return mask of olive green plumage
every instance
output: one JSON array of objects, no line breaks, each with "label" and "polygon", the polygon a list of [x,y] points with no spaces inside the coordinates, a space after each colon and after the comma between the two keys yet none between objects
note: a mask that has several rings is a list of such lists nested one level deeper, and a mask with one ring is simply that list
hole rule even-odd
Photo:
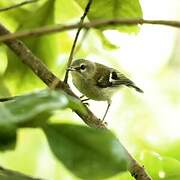
[{"label": "olive green plumage", "polygon": [[87,97],[94,100],[101,101],[110,101],[112,96],[118,89],[124,85],[131,87],[135,89],[139,92],[144,92],[139,88],[129,79],[121,73],[114,69],[98,63],[91,62],[87,60],[81,59],[77,59],[79,60],[74,60],[70,68],[72,76],[73,83],[80,92]]},{"label": "olive green plumage", "polygon": [[[134,82],[129,79],[121,73],[118,71],[114,69],[101,64],[82,59],[77,59],[79,60],[74,60],[69,69],[71,71],[73,83],[80,92],[87,97],[94,100],[101,101],[107,101],[108,103],[108,108],[109,108],[111,102],[111,98],[114,93],[121,87],[125,85],[126,86],[134,88],[137,91],[142,93],[143,91],[138,87],[134,84]],[[107,109],[105,115],[106,115],[108,109]]]}]

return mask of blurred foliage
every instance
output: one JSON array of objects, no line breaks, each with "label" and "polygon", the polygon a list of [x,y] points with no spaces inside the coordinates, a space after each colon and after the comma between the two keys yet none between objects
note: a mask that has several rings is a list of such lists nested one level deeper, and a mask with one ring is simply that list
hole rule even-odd
[{"label": "blurred foliage", "polygon": [[158,153],[149,151],[143,151],[145,152],[141,152],[141,160],[142,160],[144,165],[149,169],[149,173],[150,173],[153,179],[157,179],[158,180],[162,179],[169,180],[169,179],[174,180],[178,179],[180,176],[180,163],[178,160],[164,156],[165,157],[160,156]]},{"label": "blurred foliage", "polygon": [[[142,12],[141,7],[139,3],[139,0],[135,0],[131,1],[127,0],[108,0],[104,1],[94,0],[92,4],[91,8],[88,14],[87,15],[89,20],[99,19],[122,18],[138,18],[142,17]],[[138,32],[139,28],[137,25],[132,25],[134,26],[109,26],[101,28],[103,29],[115,29],[121,31],[132,33],[134,32]],[[84,9],[85,9],[88,0],[74,0]]]},{"label": "blurred foliage", "polygon": [[[97,130],[78,125],[72,125],[72,122],[80,124],[82,122],[67,108],[74,109],[79,108],[83,111],[78,101],[61,92],[42,90],[45,86],[21,61],[17,56],[1,43],[0,46],[0,97],[7,97],[13,95],[23,95],[11,101],[0,104],[0,165],[12,169],[34,176],[52,180],[67,179],[77,180],[82,179],[90,179],[123,180],[129,180],[133,179],[128,172],[123,172],[126,170],[127,162],[121,145],[110,131]],[[108,117],[113,120],[109,122],[114,132],[134,155],[145,167],[149,174],[155,179],[176,180],[180,179],[180,154],[179,150],[180,146],[178,132],[179,132],[178,115],[180,101],[179,96],[179,47],[174,44],[174,48],[169,61],[159,68],[159,71],[151,75],[151,79],[143,74],[145,90],[143,97],[139,95],[135,95],[126,89],[121,91],[123,96],[120,100],[117,98],[115,103],[116,105],[113,115]],[[39,0],[38,2],[29,4],[16,9],[4,12],[0,12],[0,22],[13,32],[17,31],[30,30],[36,27],[57,24],[67,24],[77,22],[81,16],[87,3],[87,0]],[[37,56],[58,76],[62,78],[65,71],[66,64],[74,36],[75,31],[66,32],[22,39],[31,50]],[[140,31],[140,26],[107,26],[100,29],[90,29],[87,36],[81,46],[75,57],[80,58],[92,57],[96,59],[102,59],[119,69],[119,56],[114,57],[113,51],[119,51],[118,47],[105,35],[104,31],[110,29],[129,34],[136,34]],[[92,21],[93,19],[143,17],[142,9],[138,0],[94,0],[86,21]],[[21,2],[21,0],[0,0],[0,7],[4,7]],[[138,71],[143,69],[140,64]],[[177,129],[176,133],[173,128]],[[130,48],[128,53],[131,53]]]}]

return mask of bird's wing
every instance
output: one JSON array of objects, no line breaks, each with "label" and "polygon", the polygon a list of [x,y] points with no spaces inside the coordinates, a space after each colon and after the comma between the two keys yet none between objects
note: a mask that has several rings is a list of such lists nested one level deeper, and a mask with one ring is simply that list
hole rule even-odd
[{"label": "bird's wing", "polygon": [[99,87],[103,88],[112,87],[112,84],[109,80],[109,78],[110,74],[108,73],[105,74],[104,72],[104,75],[99,77],[97,81],[97,84],[95,84]]},{"label": "bird's wing", "polygon": [[113,69],[110,69],[110,71],[106,71],[102,74],[104,75],[102,77],[101,75],[97,81],[97,86],[102,87],[100,88],[113,87],[117,87],[121,85],[125,85],[129,87],[132,87],[136,89],[136,91],[141,92],[143,92],[140,88],[135,85],[134,82],[129,79],[121,73]]}]

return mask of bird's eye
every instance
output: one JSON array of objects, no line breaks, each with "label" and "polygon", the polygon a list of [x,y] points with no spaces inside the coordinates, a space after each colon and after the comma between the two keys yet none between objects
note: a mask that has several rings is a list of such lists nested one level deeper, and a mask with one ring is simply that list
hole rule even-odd
[{"label": "bird's eye", "polygon": [[86,66],[87,65],[81,64],[80,68],[81,70],[85,70]]}]

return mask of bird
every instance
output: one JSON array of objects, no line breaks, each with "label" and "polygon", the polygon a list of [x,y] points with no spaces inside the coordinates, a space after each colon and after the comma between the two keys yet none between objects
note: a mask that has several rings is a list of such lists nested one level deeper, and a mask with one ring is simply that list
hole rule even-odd
[{"label": "bird", "polygon": [[136,86],[136,84],[116,69],[112,68],[96,62],[93,62],[89,60],[81,59],[77,59],[76,61],[75,59],[67,70],[71,72],[72,80],[72,81],[74,85],[82,94],[88,98],[89,99],[84,99],[86,100],[91,99],[97,101],[105,101],[107,102],[107,106],[106,110],[102,119],[103,122],[105,118],[110,107],[111,103],[112,96],[118,91],[120,87],[125,86],[132,88],[133,88],[138,92],[143,93],[143,90]]}]

